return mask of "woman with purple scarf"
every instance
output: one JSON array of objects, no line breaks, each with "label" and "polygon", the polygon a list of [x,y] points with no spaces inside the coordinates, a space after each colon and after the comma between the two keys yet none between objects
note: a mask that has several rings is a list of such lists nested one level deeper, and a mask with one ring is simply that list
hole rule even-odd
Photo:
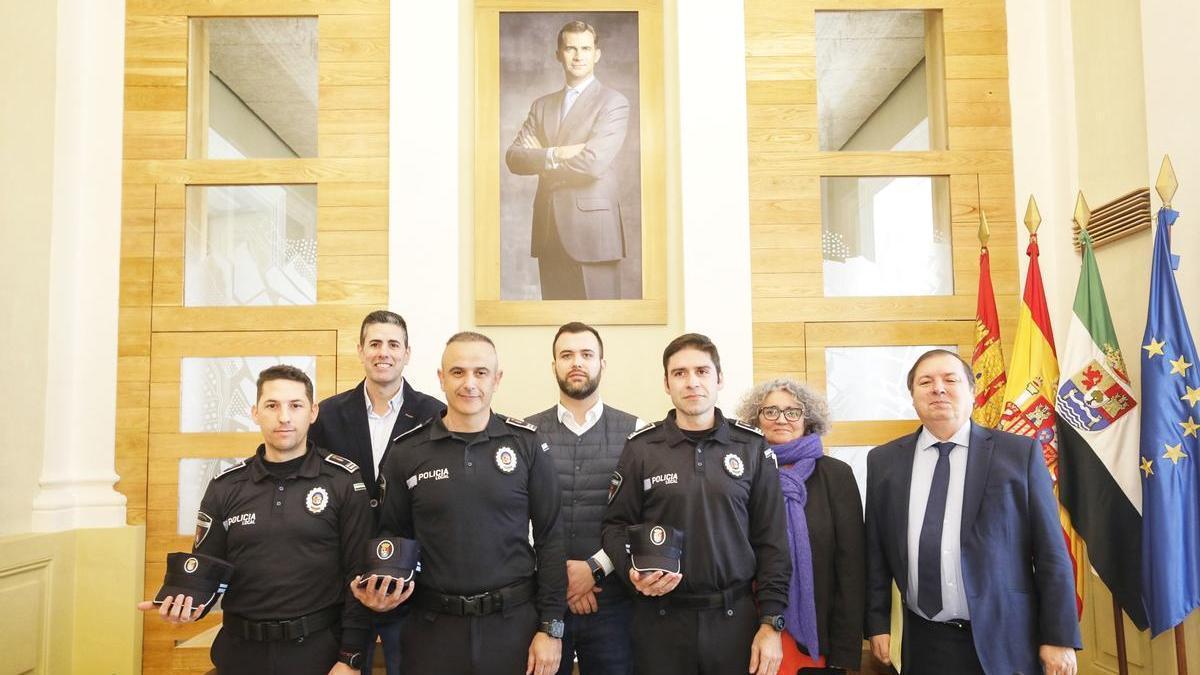
[{"label": "woman with purple scarf", "polygon": [[823,398],[791,379],[776,379],[757,386],[746,395],[738,411],[741,420],[759,427],[778,459],[780,479],[785,501],[793,571],[789,602],[785,615],[785,629],[792,639],[783,639],[784,658],[779,675],[859,670],[862,652],[865,581],[865,552],[863,515],[859,492],[850,466],[824,454],[820,437],[829,429],[829,411]]}]

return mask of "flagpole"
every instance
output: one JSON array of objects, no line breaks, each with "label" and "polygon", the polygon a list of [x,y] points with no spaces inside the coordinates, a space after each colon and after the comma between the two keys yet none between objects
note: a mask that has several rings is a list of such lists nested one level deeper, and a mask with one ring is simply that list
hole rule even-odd
[{"label": "flagpole", "polygon": [[[1171,160],[1168,155],[1164,155],[1156,181],[1155,188],[1162,202],[1162,208],[1169,209],[1178,184]],[[1186,647],[1183,624],[1182,622],[1174,627],[1174,638],[1178,675],[1187,675],[1188,671]]]},{"label": "flagpole", "polygon": [[[1118,675],[1128,675],[1127,650],[1124,630],[1122,610],[1114,593],[1112,597],[1112,606],[1117,655]],[[1083,194],[1079,190],[1073,215],[1073,220],[1079,230],[1081,239],[1085,236],[1090,220],[1090,211]]]}]

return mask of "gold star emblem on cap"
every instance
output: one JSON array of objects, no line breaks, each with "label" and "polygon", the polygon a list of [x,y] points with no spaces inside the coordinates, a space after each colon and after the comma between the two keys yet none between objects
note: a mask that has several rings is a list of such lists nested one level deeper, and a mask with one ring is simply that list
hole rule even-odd
[{"label": "gold star emblem on cap", "polygon": [[1140,467],[1143,472],[1145,477],[1147,477],[1154,474],[1153,465],[1148,458],[1142,457]]},{"label": "gold star emblem on cap", "polygon": [[1179,460],[1187,457],[1187,454],[1181,451],[1182,443],[1173,445],[1165,444],[1166,452],[1162,457],[1171,460],[1173,464],[1177,464]]},{"label": "gold star emblem on cap", "polygon": [[1182,354],[1176,361],[1169,361],[1172,367],[1171,374],[1179,374],[1182,376],[1186,376],[1187,369],[1191,367],[1191,363],[1186,362],[1185,357]]},{"label": "gold star emblem on cap", "polygon": [[1200,389],[1185,385],[1186,393],[1180,399],[1189,402],[1189,405],[1197,405],[1200,401]]},{"label": "gold star emblem on cap", "polygon": [[1147,350],[1149,359],[1156,355],[1164,355],[1163,348],[1165,345],[1165,341],[1156,341],[1156,338],[1152,337],[1149,344],[1142,347],[1143,349]]},{"label": "gold star emblem on cap", "polygon": [[1184,436],[1189,436],[1197,437],[1197,429],[1200,429],[1200,424],[1195,423],[1191,415],[1187,420],[1179,423],[1183,428],[1183,432]]}]

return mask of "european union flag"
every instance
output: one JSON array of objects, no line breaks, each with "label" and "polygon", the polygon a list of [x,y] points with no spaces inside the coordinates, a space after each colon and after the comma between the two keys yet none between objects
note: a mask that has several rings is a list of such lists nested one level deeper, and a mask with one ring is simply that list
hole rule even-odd
[{"label": "european union flag", "polygon": [[1200,440],[1197,436],[1200,424],[1200,372],[1195,346],[1183,309],[1174,271],[1179,259],[1170,253],[1169,234],[1179,212],[1164,208],[1159,211],[1154,245],[1148,315],[1141,352],[1142,413],[1140,450],[1143,487],[1143,589],[1152,635],[1157,635],[1181,623],[1200,602],[1200,468]]}]

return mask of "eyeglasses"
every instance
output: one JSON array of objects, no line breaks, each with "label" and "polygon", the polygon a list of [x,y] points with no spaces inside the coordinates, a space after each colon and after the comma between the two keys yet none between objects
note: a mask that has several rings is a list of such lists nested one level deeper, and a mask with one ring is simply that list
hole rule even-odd
[{"label": "eyeglasses", "polygon": [[773,406],[760,408],[759,414],[766,419],[770,421],[778,420],[781,413],[787,421],[796,422],[802,419],[804,415],[804,409],[794,407],[783,409]]}]

